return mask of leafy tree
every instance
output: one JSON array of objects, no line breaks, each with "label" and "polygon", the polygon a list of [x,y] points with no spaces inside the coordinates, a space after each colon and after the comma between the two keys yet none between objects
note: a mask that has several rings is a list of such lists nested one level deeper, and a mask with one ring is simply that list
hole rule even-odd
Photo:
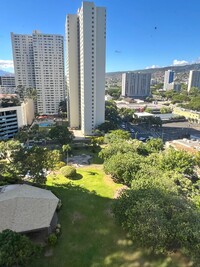
[{"label": "leafy tree", "polygon": [[176,150],[171,148],[171,149],[166,150],[165,152],[160,155],[160,162],[159,164],[161,169],[168,171],[174,170],[174,171],[188,175],[194,175],[195,158],[193,156],[186,152],[182,151],[176,151]]},{"label": "leafy tree", "polygon": [[56,140],[57,141],[62,145],[71,143],[71,142],[73,138],[74,137],[72,132],[70,132],[67,126],[56,125],[51,128],[49,132],[49,136],[52,140]]},{"label": "leafy tree", "polygon": [[62,100],[61,102],[60,100],[59,107],[59,114],[61,112],[65,112],[66,114],[67,110],[67,104],[66,100]]},{"label": "leafy tree", "polygon": [[165,172],[157,166],[153,166],[149,164],[150,163],[143,161],[145,162],[140,164],[140,168],[136,174],[134,180],[132,180],[131,187],[133,189],[137,189],[141,188],[145,189],[153,186],[156,188],[158,187],[164,189],[168,191],[172,191],[186,197],[192,198],[198,195],[199,193],[197,188],[196,190],[197,182],[198,181],[192,182],[189,177],[174,171],[165,171]]},{"label": "leafy tree", "polygon": [[20,106],[21,102],[20,104],[20,101],[18,97],[14,97],[13,96],[9,97],[1,98],[0,106],[3,108],[7,107]]},{"label": "leafy tree", "polygon": [[200,91],[198,87],[191,87],[190,91],[187,93],[191,96],[195,96],[195,97],[200,95]]},{"label": "leafy tree", "polygon": [[146,150],[150,153],[162,151],[164,148],[164,144],[162,140],[163,139],[157,138],[152,138],[154,139],[147,140],[146,145]]},{"label": "leafy tree", "polygon": [[66,155],[67,158],[67,165],[68,163],[68,156],[69,152],[71,149],[70,145],[68,144],[62,146],[62,150],[65,157]]},{"label": "leafy tree", "polygon": [[18,85],[20,86],[17,86],[16,92],[18,95],[20,99],[20,100],[25,101],[28,99],[31,99],[36,100],[37,96],[37,92],[35,88],[28,88],[22,85]]},{"label": "leafy tree", "polygon": [[34,146],[30,149],[22,148],[14,153],[11,165],[15,167],[20,175],[24,176],[28,173],[35,183],[43,183],[46,181],[45,170],[50,168],[53,169],[55,168],[57,163],[60,161],[60,153],[58,150],[50,151],[48,149],[41,147]]},{"label": "leafy tree", "polygon": [[200,237],[200,215],[198,210],[197,210],[192,202],[180,196],[173,192],[167,191],[161,187],[161,188],[153,186],[145,189],[141,187],[125,191],[115,203],[114,208],[114,214],[117,220],[128,233],[136,246],[149,249],[157,253],[162,253],[175,252],[178,250],[187,255],[199,259]]},{"label": "leafy tree", "polygon": [[4,231],[0,233],[0,266],[4,267],[21,266],[28,266],[31,260],[35,258],[40,256],[41,252],[41,247],[38,245],[34,244],[25,236],[10,230],[4,230]]},{"label": "leafy tree", "polygon": [[119,98],[121,94],[121,88],[117,88],[119,87],[115,88],[111,88],[107,89],[107,93],[111,96],[114,97],[112,98],[116,100],[119,99]]},{"label": "leafy tree", "polygon": [[161,115],[162,114],[171,113],[172,112],[171,108],[167,107],[162,107],[160,110]]},{"label": "leafy tree", "polygon": [[26,127],[21,127],[15,135],[14,138],[19,141],[19,142],[24,143],[29,139],[33,139],[31,138],[30,137],[30,133],[28,127],[24,126]]},{"label": "leafy tree", "polygon": [[104,169],[106,173],[111,174],[111,175],[117,182],[122,183],[126,185],[130,185],[136,174],[140,168],[140,165],[142,161],[142,157],[136,154],[134,154],[130,152],[123,154],[119,153],[114,155],[110,158],[104,162]]},{"label": "leafy tree", "polygon": [[49,169],[54,170],[59,162],[60,162],[61,158],[61,154],[59,150],[53,149],[55,150],[45,150],[46,152],[46,161],[45,168]]},{"label": "leafy tree", "polygon": [[122,141],[121,143],[120,139],[118,143],[118,141],[110,143],[110,144],[105,147],[99,152],[99,156],[103,159],[106,160],[110,158],[118,153],[125,154],[129,152],[136,153],[140,155],[147,155],[148,153],[148,151],[146,149],[146,145],[144,145],[144,143],[135,139],[133,140],[129,141]]},{"label": "leafy tree", "polygon": [[105,136],[105,141],[108,143],[112,143],[117,141],[121,141],[128,140],[131,138],[131,134],[127,131],[121,130],[114,130],[112,131],[108,134]]},{"label": "leafy tree", "polygon": [[119,119],[119,114],[118,109],[115,103],[116,102],[110,101],[106,101],[105,104],[105,120],[110,121],[116,124],[117,124],[120,118]]},{"label": "leafy tree", "polygon": [[200,111],[200,96],[195,96],[197,97],[192,97],[190,102],[187,104],[182,104],[181,106],[187,109],[196,110],[196,111]]},{"label": "leafy tree", "polygon": [[119,111],[120,115],[123,120],[123,121],[128,122],[132,122],[133,120],[133,116],[135,112],[135,110],[127,108],[121,108]]},{"label": "leafy tree", "polygon": [[152,113],[153,113],[153,110],[151,108],[147,107],[145,108],[145,112]]},{"label": "leafy tree", "polygon": [[108,133],[109,131],[118,129],[118,128],[117,124],[111,121],[105,121],[105,122],[97,126],[97,129],[105,133]]},{"label": "leafy tree", "polygon": [[190,99],[187,95],[181,94],[175,94],[172,98],[172,102],[173,104],[177,103],[181,103],[185,102],[190,101]]},{"label": "leafy tree", "polygon": [[15,152],[13,151],[19,150],[21,147],[20,143],[18,142],[20,141],[16,141],[11,139],[12,140],[4,141],[0,141],[0,159],[5,159],[9,161],[10,161],[11,158],[13,153]]}]

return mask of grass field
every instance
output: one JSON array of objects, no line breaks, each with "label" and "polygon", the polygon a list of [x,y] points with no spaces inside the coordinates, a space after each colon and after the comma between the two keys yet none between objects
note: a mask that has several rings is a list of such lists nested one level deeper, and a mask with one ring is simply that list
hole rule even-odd
[{"label": "grass field", "polygon": [[105,266],[112,267],[179,267],[185,267],[190,265],[183,264],[177,255],[173,260],[169,257],[154,257],[134,248],[134,244],[128,239],[122,229],[115,222],[111,212],[111,206],[114,200],[113,199],[115,192],[122,186],[116,184],[107,176],[103,173],[102,166],[91,165],[90,167],[85,167],[78,169],[78,173],[75,180],[71,180],[67,179],[60,175],[54,176],[49,176],[47,184],[47,188],[51,190],[61,199],[63,205],[58,215],[62,228],[62,234],[59,238],[57,245],[53,248],[51,256],[42,258],[33,262],[31,267],[101,267]]}]

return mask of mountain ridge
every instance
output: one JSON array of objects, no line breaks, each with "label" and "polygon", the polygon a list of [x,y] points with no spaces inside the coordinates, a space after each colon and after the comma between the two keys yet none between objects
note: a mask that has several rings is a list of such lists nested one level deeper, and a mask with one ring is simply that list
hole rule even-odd
[{"label": "mountain ridge", "polygon": [[0,76],[14,76],[14,73],[11,73],[0,69]]}]

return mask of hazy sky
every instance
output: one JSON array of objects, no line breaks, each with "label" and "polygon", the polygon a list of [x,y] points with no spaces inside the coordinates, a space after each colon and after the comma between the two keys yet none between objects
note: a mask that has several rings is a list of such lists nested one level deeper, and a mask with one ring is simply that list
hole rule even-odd
[{"label": "hazy sky", "polygon": [[[107,9],[107,32],[106,71],[134,70],[148,67],[176,65],[188,62],[200,62],[200,0],[106,0],[97,0],[93,2],[98,6],[105,6]],[[65,18],[67,13],[76,13],[81,4],[82,0],[1,0],[0,25],[0,69],[12,71],[12,51],[10,37],[10,32],[18,33],[31,34],[34,29],[39,30],[44,33],[56,33],[64,35],[65,29]]]}]

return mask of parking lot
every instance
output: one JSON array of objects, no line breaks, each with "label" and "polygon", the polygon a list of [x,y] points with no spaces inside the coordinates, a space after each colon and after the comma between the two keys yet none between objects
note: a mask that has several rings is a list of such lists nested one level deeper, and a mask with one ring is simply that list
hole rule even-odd
[{"label": "parking lot", "polygon": [[177,139],[184,138],[191,136],[196,136],[200,138],[200,125],[196,124],[192,124],[186,121],[187,122],[180,122],[166,123],[162,125],[163,126],[159,128],[153,127],[149,128],[148,126],[142,125],[136,125],[128,123],[122,125],[124,125],[121,129],[127,130],[131,133],[132,137],[132,138],[136,138],[140,140],[142,140],[150,138],[159,138],[163,139],[164,142]]}]

